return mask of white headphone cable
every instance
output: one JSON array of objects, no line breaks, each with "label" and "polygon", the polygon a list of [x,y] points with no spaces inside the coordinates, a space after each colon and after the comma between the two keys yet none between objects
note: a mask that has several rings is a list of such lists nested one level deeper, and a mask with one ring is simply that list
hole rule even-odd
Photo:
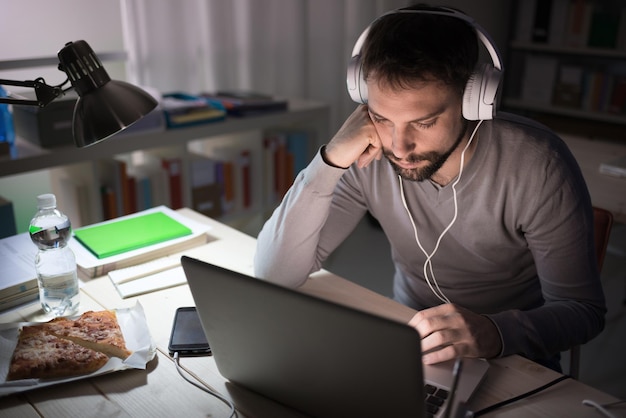
[{"label": "white headphone cable", "polygon": [[[414,236],[417,244],[426,257],[423,267],[424,276],[427,283],[432,292],[444,303],[451,303],[450,301],[441,290],[436,280],[431,261],[438,249],[442,238],[446,234],[456,221],[458,213],[458,209],[456,185],[460,182],[462,176],[464,164],[464,157],[466,152],[473,140],[478,129],[482,123],[482,120],[479,120],[461,154],[460,169],[456,181],[452,184],[454,207],[454,215],[451,221],[445,229],[441,233],[432,252],[429,255],[422,245],[419,239],[417,229],[414,221],[412,217],[405,198],[401,175],[398,176],[400,188],[401,199],[414,231]],[[428,274],[429,269],[434,287]]]}]

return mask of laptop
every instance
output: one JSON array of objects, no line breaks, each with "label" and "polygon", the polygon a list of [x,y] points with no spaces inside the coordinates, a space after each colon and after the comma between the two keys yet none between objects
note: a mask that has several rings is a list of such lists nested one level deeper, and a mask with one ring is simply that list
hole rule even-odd
[{"label": "laptop", "polygon": [[[416,330],[405,324],[347,307],[183,255],[181,263],[219,372],[230,381],[312,417],[411,417],[442,416],[447,408],[445,402],[437,412],[427,415],[425,399],[430,388],[449,390],[453,380],[453,361],[431,366],[422,365],[420,339]],[[455,401],[466,402],[479,384],[486,372],[489,363],[478,359],[464,359],[463,368],[454,397]]]}]

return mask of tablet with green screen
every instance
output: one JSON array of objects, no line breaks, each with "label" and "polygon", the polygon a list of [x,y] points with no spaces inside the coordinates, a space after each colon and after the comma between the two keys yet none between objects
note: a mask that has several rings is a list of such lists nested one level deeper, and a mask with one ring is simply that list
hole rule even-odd
[{"label": "tablet with green screen", "polygon": [[192,234],[192,230],[161,211],[101,224],[95,225],[75,230],[74,234],[77,239],[99,259],[115,255]]}]

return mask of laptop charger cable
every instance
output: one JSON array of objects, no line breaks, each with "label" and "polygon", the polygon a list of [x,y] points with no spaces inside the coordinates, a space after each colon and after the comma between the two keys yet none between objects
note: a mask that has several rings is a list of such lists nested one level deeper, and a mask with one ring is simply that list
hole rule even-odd
[{"label": "laptop charger cable", "polygon": [[201,390],[215,397],[227,405],[230,409],[229,418],[236,418],[238,415],[233,402],[228,399],[222,395],[218,392],[213,390],[205,384],[194,377],[195,381],[190,378],[183,373],[183,368],[180,364],[179,352],[174,352],[173,357],[174,362],[176,369],[181,377],[189,383]]}]

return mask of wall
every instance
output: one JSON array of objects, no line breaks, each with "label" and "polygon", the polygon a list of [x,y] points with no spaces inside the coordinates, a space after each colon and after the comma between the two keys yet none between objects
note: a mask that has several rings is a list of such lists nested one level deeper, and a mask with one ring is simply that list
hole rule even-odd
[{"label": "wall", "polygon": [[[0,27],[0,36],[2,47],[0,51],[0,61],[40,57],[55,57],[57,52],[69,41],[84,40],[97,52],[111,52],[124,50],[119,1],[77,0],[57,0],[53,1],[39,0],[0,0],[0,9],[2,13],[2,23]],[[55,85],[64,81],[66,76],[57,69],[56,65],[34,69],[4,71],[0,63],[0,78],[25,80],[44,76],[48,84]],[[125,78],[123,67],[118,64],[106,67],[112,78]]]},{"label": "wall", "polygon": [[[32,58],[56,57],[57,52],[69,41],[84,40],[97,52],[115,52],[124,50],[119,1],[79,0],[57,0],[53,1],[41,0],[0,0],[1,21],[0,28],[0,78],[15,80],[31,80],[42,76],[48,85],[57,85],[65,81],[65,74],[59,71],[55,65],[24,69],[5,70],[2,61]],[[29,221],[36,209],[36,195],[51,191],[51,169],[0,179],[0,195],[13,201],[16,208],[32,208],[32,211],[17,210],[15,214],[19,232],[25,231]],[[112,79],[126,79],[124,62],[103,62]],[[15,93],[28,92],[32,93],[32,89],[9,87]]]}]

